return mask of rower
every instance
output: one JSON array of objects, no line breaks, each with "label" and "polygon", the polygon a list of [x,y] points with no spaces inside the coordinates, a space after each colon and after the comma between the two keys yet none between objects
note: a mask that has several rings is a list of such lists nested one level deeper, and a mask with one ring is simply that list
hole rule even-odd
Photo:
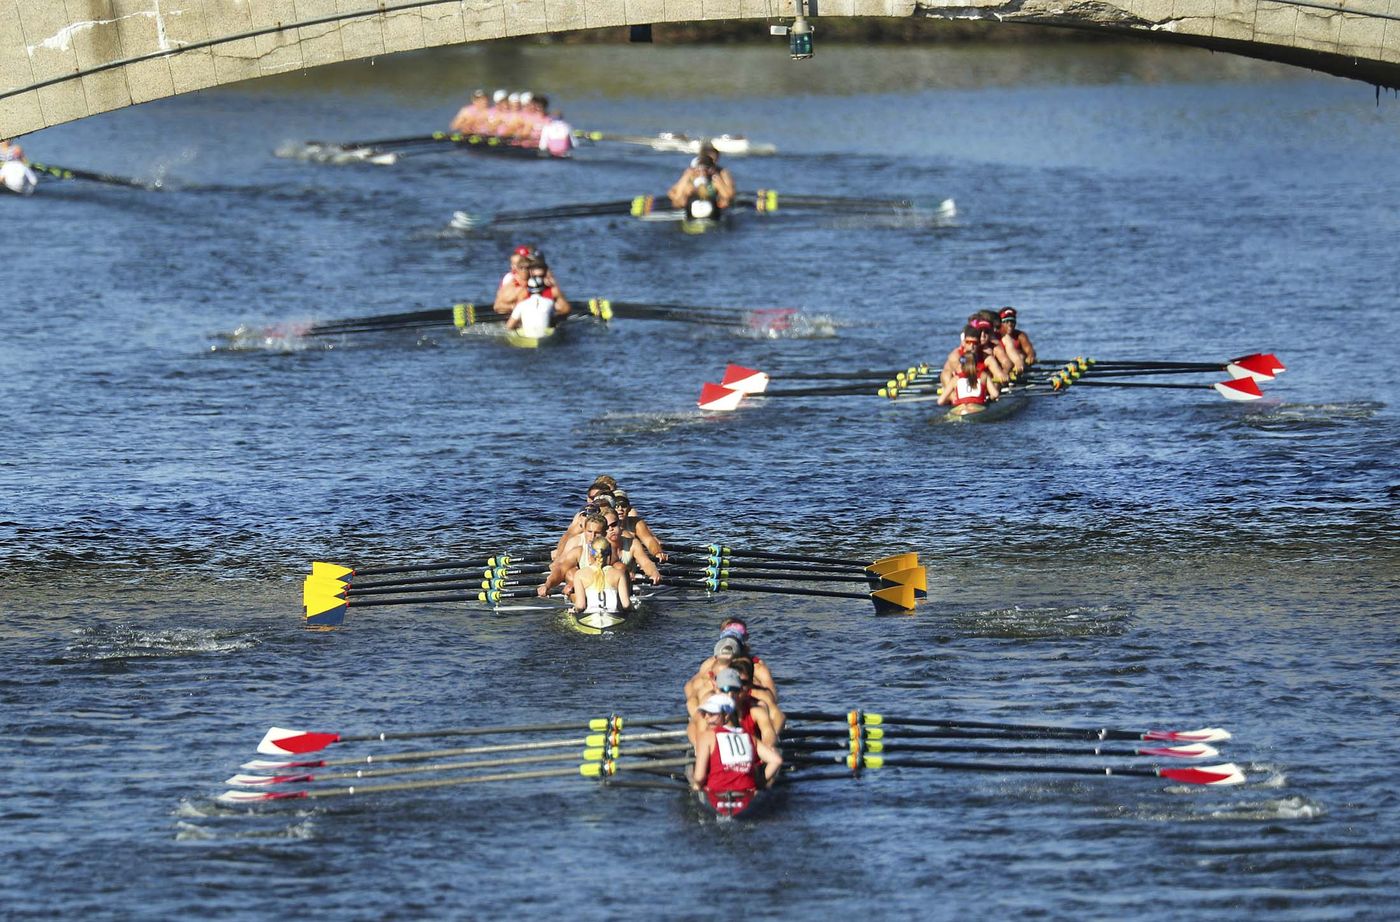
[{"label": "rower", "polygon": [[721,172],[713,158],[706,154],[700,154],[668,191],[667,195],[673,207],[685,210],[687,217],[696,219],[717,218],[732,202],[734,195],[733,184],[726,171]]},{"label": "rower", "polygon": [[548,335],[561,319],[569,314],[570,306],[565,298],[549,282],[548,268],[543,259],[537,255],[526,260],[526,296],[516,303],[506,323],[506,330],[519,331],[523,336],[540,337]]},{"label": "rower", "polygon": [[693,698],[697,700],[709,691],[715,672],[719,669],[730,665],[735,656],[749,658],[752,665],[752,673],[755,683],[769,689],[776,705],[778,692],[771,671],[765,662],[754,654],[750,645],[746,623],[738,617],[729,617],[722,622],[719,640],[714,649],[713,655],[701,663],[694,676],[686,682],[685,691],[688,699]]},{"label": "rower", "polygon": [[38,176],[25,162],[23,148],[16,142],[0,139],[0,188],[22,195],[31,195],[38,184]]},{"label": "rower", "polygon": [[545,579],[536,590],[540,597],[546,597],[555,586],[570,585],[577,570],[592,563],[592,543],[603,538],[607,527],[607,519],[595,512],[588,515],[582,526],[582,531],[567,541],[552,562],[550,570]]},{"label": "rower", "polygon": [[537,261],[542,266],[547,287],[553,290],[556,303],[556,312],[562,315],[569,313],[570,308],[562,293],[562,289],[548,266],[543,254],[534,246],[522,245],[513,249],[510,261],[510,270],[502,277],[493,306],[494,312],[509,315],[519,303],[531,295],[528,282],[531,261]]},{"label": "rower", "polygon": [[1024,366],[1033,365],[1036,360],[1035,350],[1028,335],[1018,328],[1017,312],[1014,307],[1007,306],[998,311],[998,321],[997,332],[1007,353],[1012,355],[1013,363],[1017,354],[1021,357]]},{"label": "rower", "polygon": [[573,576],[572,605],[576,611],[591,614],[614,614],[631,608],[630,592],[624,572],[613,565],[613,554],[612,547],[606,538],[596,538],[589,545],[591,551],[587,563],[576,570]]},{"label": "rower", "polygon": [[650,555],[663,563],[667,557],[662,544],[648,524],[640,515],[631,504],[629,495],[624,490],[616,490],[612,493],[614,510],[623,521],[625,529],[635,534]]},{"label": "rower", "polygon": [[[753,678],[754,660],[745,654],[732,659],[730,669],[739,677],[739,689],[726,688],[726,670],[719,670],[716,675],[716,684],[720,691],[734,696],[742,714],[745,707],[752,707],[763,711],[764,717],[771,722],[775,734],[780,735],[785,725],[786,718],[778,704],[774,690],[755,683]],[[778,742],[765,736],[765,740],[776,746]]]},{"label": "rower", "polygon": [[967,324],[977,331],[979,339],[980,358],[993,378],[999,383],[1005,384],[1011,382],[1013,371],[1012,361],[999,341],[999,337],[995,330],[998,320],[996,312],[983,309],[969,316]]},{"label": "rower", "polygon": [[949,415],[964,416],[982,412],[988,403],[999,398],[999,389],[985,367],[981,367],[973,354],[966,354],[961,358],[959,368],[951,387],[944,387],[938,397],[938,405],[950,405]]},{"label": "rower", "polygon": [[779,720],[781,713],[777,711],[776,706],[770,707],[762,694],[753,693],[745,682],[739,664],[747,662],[745,657],[736,657],[729,668],[719,670],[716,674],[716,686],[719,693],[731,696],[735,700],[736,712],[741,726],[769,745],[778,748],[782,726]]},{"label": "rower", "polygon": [[[738,812],[746,808],[761,784],[770,787],[782,766],[782,757],[775,749],[740,726],[733,699],[727,695],[715,694],[706,699],[699,708],[705,728],[696,745],[696,757],[691,776],[691,789],[704,792],[711,806],[719,812]],[[761,780],[759,776],[760,763],[763,771]]]},{"label": "rower", "polygon": [[613,556],[614,564],[626,577],[630,588],[635,573],[639,570],[655,585],[661,584],[662,577],[654,559],[634,531],[629,530],[624,520],[620,518],[610,520],[604,534],[614,550]]},{"label": "rower", "polygon": [[479,134],[485,129],[489,111],[490,100],[484,89],[477,89],[472,92],[469,104],[461,108],[452,121],[449,128],[453,131],[468,134]]}]

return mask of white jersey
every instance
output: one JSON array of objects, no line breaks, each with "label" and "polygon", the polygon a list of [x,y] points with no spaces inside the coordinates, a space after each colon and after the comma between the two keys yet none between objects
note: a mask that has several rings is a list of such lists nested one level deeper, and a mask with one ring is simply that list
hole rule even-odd
[{"label": "white jersey", "polygon": [[616,587],[611,586],[601,591],[593,587],[585,589],[587,604],[585,612],[589,614],[616,614],[619,610],[619,602],[618,591]]},{"label": "white jersey", "polygon": [[23,195],[31,195],[38,183],[38,177],[28,165],[18,160],[8,160],[0,164],[0,185],[12,192]]},{"label": "white jersey", "polygon": [[571,126],[561,119],[551,119],[541,128],[539,136],[539,150],[546,151],[554,156],[565,156],[573,146],[573,132]]},{"label": "white jersey", "polygon": [[511,321],[519,321],[519,326],[515,328],[520,334],[529,337],[542,337],[550,333],[554,310],[554,300],[540,295],[531,295],[517,303],[510,316]]}]

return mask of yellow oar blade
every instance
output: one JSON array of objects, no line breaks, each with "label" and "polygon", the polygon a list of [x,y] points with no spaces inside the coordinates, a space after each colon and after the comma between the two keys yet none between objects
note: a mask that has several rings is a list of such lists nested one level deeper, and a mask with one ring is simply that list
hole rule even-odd
[{"label": "yellow oar blade", "polygon": [[871,593],[872,600],[875,604],[877,612],[883,613],[895,611],[910,612],[914,610],[916,602],[916,594],[913,586],[897,586],[878,590]]},{"label": "yellow oar blade", "polygon": [[918,566],[918,553],[906,553],[878,559],[867,568],[868,572],[883,576],[888,573],[911,568]]},{"label": "yellow oar blade", "polygon": [[308,599],[305,609],[305,619],[307,624],[321,626],[337,626],[343,624],[345,614],[348,604],[345,600],[337,596],[323,596],[315,598]]},{"label": "yellow oar blade", "polygon": [[907,569],[880,574],[880,579],[899,585],[910,586],[918,592],[926,592],[926,568],[922,566],[915,566]]},{"label": "yellow oar blade", "polygon": [[331,563],[319,561],[312,562],[311,575],[335,579],[341,579],[354,573],[353,569]]},{"label": "yellow oar blade", "polygon": [[347,584],[337,581],[319,580],[308,576],[303,585],[303,605],[309,608],[313,602],[332,597],[343,598],[346,591]]}]

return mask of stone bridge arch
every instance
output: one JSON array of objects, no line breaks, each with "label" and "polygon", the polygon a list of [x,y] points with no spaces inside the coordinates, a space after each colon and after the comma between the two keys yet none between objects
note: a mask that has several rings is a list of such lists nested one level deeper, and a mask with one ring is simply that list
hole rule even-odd
[{"label": "stone bridge arch", "polygon": [[[13,136],[136,104],[225,84],[346,61],[437,46],[582,29],[711,20],[776,20],[793,17],[795,0],[0,0],[0,137]],[[819,20],[834,17],[882,17],[986,20],[1123,34],[1284,62],[1393,89],[1400,87],[1400,0],[945,0],[809,0],[808,14]]]}]

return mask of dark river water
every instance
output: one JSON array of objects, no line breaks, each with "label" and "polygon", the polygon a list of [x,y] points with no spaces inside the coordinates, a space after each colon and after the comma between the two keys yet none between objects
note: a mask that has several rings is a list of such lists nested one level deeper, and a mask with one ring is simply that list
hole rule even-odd
[{"label": "dark river water", "polygon": [[[165,181],[161,193],[49,181],[31,199],[0,199],[9,238],[0,267],[0,728],[0,914],[8,918],[207,918],[796,917],[1390,919],[1397,913],[1400,576],[1396,345],[1400,340],[1400,106],[1365,86],[1218,56],[1134,47],[875,49],[825,47],[800,66],[776,48],[483,48],[369,63],[168,100],[29,136],[34,159]],[[213,800],[271,725],[357,733],[669,713],[725,614],[746,615],[790,707],[1101,726],[1227,726],[1245,786],[1195,789],[1154,779],[893,770],[802,786],[752,824],[704,823],[674,795],[559,778],[246,808]],[[551,613],[441,603],[362,609],[331,633],[302,627],[301,576],[312,559],[386,564],[535,550],[552,543],[594,475],[615,473],[664,538],[862,558],[915,549],[929,569],[929,597],[911,617],[878,617],[863,601],[726,594],[659,601],[636,627],[602,638],[573,634]],[[597,145],[565,164],[448,154],[406,158],[394,168],[329,166],[271,156],[288,141],[415,134],[441,126],[476,84],[547,90],[576,126],[626,132],[744,133],[779,146],[776,157],[728,160],[741,189],[958,202],[952,225],[779,214],[697,237],[619,217],[462,235],[448,230],[450,215],[659,194],[687,158]],[[1213,361],[1264,350],[1289,366],[1254,404],[1196,391],[1079,388],[988,426],[942,424],[928,406],[857,397],[755,402],[728,416],[702,416],[694,400],[730,361],[779,373],[899,367],[945,355],[969,311],[1013,303],[1044,356]],[[817,320],[780,337],[639,319],[573,329],[562,347],[528,351],[445,330],[330,340],[227,338],[230,331],[487,299],[519,242],[540,244],[571,295],[720,306],[798,306]]]}]

